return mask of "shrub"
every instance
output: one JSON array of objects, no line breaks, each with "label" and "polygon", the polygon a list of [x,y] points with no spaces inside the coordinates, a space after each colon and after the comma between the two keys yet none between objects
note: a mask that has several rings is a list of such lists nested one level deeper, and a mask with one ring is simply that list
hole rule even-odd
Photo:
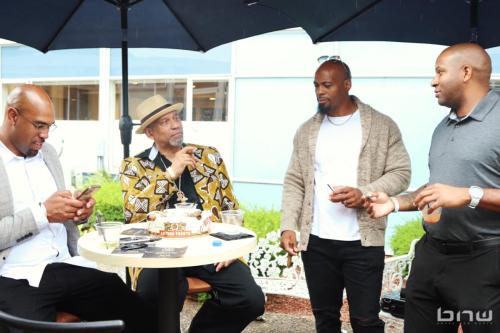
[{"label": "shrub", "polygon": [[242,207],[245,213],[244,218],[244,226],[249,229],[255,232],[258,238],[263,238],[269,233],[273,231],[279,230],[280,226],[280,219],[281,215],[278,210],[270,209],[259,208],[255,207],[251,209],[246,208]]},{"label": "shrub", "polygon": [[395,227],[395,231],[391,238],[390,242],[395,255],[402,255],[408,253],[412,240],[417,238],[421,238],[424,234],[424,230],[422,224],[422,220],[419,218],[414,220],[411,220],[401,225]]},{"label": "shrub", "polygon": [[123,201],[121,193],[121,187],[119,181],[116,180],[110,175],[105,172],[100,172],[89,178],[85,185],[86,186],[93,184],[97,184],[101,185],[100,190],[95,193],[94,196],[96,203],[93,214],[89,219],[89,226],[92,226],[95,222],[95,216],[97,212],[103,215],[106,221],[124,221],[123,208]]}]

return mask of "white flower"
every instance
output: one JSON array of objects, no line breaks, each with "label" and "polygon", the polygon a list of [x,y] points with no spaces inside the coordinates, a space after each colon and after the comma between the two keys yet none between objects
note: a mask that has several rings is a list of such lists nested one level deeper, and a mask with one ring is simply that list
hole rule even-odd
[{"label": "white flower", "polygon": [[285,267],[287,264],[288,259],[286,255],[280,255],[282,256],[278,256],[276,261],[279,266]]},{"label": "white flower", "polygon": [[275,278],[280,276],[280,269],[277,267],[270,267],[266,272],[268,277],[272,277]]},{"label": "white flower", "polygon": [[259,276],[259,270],[254,267],[250,266],[251,274],[254,276]]}]

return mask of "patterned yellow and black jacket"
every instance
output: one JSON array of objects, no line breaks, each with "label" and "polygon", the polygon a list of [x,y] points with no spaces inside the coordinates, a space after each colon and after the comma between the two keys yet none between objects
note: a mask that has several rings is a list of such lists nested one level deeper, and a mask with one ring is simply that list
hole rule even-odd
[{"label": "patterned yellow and black jacket", "polygon": [[[159,153],[154,145],[137,156],[124,159],[120,168],[120,177],[124,206],[124,211],[126,223],[140,222],[145,220],[148,212],[165,209],[168,201],[178,190],[177,185],[173,182],[168,180],[163,171]],[[189,169],[194,186],[204,210],[211,210],[215,221],[220,222],[221,211],[225,210],[238,209],[238,203],[233,193],[232,186],[224,162],[216,148],[206,146],[187,144],[196,147],[193,154],[200,160],[195,169]]]}]

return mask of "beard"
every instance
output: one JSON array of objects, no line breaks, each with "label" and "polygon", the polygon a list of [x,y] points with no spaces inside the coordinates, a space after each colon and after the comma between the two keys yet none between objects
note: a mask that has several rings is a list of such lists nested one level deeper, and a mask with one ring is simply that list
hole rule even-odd
[{"label": "beard", "polygon": [[169,140],[169,144],[172,146],[177,147],[182,147],[183,141],[183,135],[182,133],[179,137]]},{"label": "beard", "polygon": [[30,149],[26,152],[25,157],[32,157],[38,154],[39,151],[38,150],[34,150]]},{"label": "beard", "polygon": [[318,104],[317,108],[317,112],[323,115],[326,115],[330,109],[330,107],[325,105],[319,104]]}]

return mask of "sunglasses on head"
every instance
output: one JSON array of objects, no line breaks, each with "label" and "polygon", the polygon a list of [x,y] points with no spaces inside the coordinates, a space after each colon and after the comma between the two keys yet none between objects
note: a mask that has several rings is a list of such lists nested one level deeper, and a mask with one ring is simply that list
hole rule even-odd
[{"label": "sunglasses on head", "polygon": [[329,56],[327,55],[323,55],[325,56],[321,56],[317,59],[320,64],[322,64],[327,61],[329,61],[333,63],[337,63],[341,64],[345,71],[348,79],[351,79],[351,72],[349,68],[341,59],[339,55],[333,55]]}]

